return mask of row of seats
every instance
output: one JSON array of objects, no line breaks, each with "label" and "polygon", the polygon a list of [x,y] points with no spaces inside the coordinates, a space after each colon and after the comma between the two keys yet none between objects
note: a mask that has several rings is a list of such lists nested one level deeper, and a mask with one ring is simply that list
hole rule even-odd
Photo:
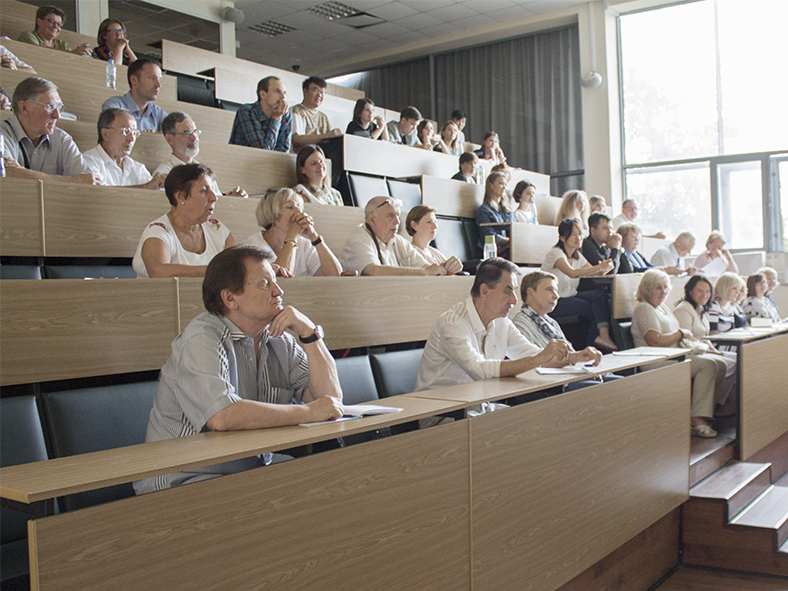
[{"label": "row of seats", "polygon": [[[40,415],[35,395],[25,395],[0,398],[0,466],[9,466],[139,444],[144,442],[148,419],[157,388],[156,381],[40,393]],[[341,386],[346,404],[355,404],[413,392],[423,350],[414,349],[336,359]],[[27,579],[28,562],[26,521],[29,515],[4,507],[0,512],[2,519],[2,589],[25,586]],[[70,495],[60,499],[56,510],[69,511],[134,495],[132,485],[127,483],[94,491]],[[380,437],[380,432],[355,435],[345,438],[343,444],[354,444]]]},{"label": "row of seats", "polygon": [[136,273],[130,265],[46,265],[2,264],[0,268],[0,279],[16,279],[20,280],[39,279],[50,279],[117,278],[136,278]]}]

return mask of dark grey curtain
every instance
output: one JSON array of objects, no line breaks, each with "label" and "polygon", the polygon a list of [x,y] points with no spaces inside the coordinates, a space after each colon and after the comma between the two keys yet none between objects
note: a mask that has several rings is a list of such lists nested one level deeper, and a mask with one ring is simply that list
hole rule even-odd
[{"label": "dark grey curtain", "polygon": [[[435,97],[436,113],[431,113],[430,76],[429,58],[372,70],[357,78],[354,85],[379,105],[398,110],[409,104],[417,106],[424,115],[435,118],[440,126],[455,109],[462,109],[468,116],[465,134],[468,140],[479,144],[487,131],[496,131],[500,136],[502,147],[511,165],[547,174],[563,173],[583,170],[580,65],[577,25],[434,56]],[[583,188],[582,175],[571,175],[572,188]],[[553,191],[560,190],[562,182],[558,181]]]}]

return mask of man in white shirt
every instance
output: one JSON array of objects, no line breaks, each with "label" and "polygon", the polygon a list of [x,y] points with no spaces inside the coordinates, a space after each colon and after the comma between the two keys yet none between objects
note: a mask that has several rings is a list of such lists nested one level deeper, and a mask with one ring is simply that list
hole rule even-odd
[{"label": "man in white shirt", "polygon": [[329,119],[326,114],[318,110],[324,100],[327,83],[323,78],[314,76],[306,79],[302,84],[303,100],[300,104],[295,105],[291,110],[292,120],[292,151],[296,152],[304,146],[315,144],[325,139],[341,136],[343,132],[337,128],[331,128]]},{"label": "man in white shirt", "polygon": [[416,383],[416,392],[492,378],[514,376],[543,365],[562,365],[567,361],[571,348],[564,340],[553,339],[542,349],[526,339],[507,316],[517,301],[518,271],[515,265],[503,259],[494,258],[483,261],[478,267],[470,297],[440,316],[425,346]]},{"label": "man in white shirt", "polygon": [[151,189],[161,189],[167,176],[160,173],[152,176],[144,165],[133,160],[129,156],[140,133],[134,116],[128,110],[117,108],[111,108],[102,112],[97,123],[100,144],[84,153],[85,162],[93,173],[99,176],[103,185]]},{"label": "man in white shirt", "polygon": [[624,199],[622,206],[622,213],[614,217],[611,221],[611,226],[614,231],[621,225],[625,223],[634,223],[634,221],[637,216],[638,210],[637,205],[633,199]]},{"label": "man in white shirt", "polygon": [[679,275],[687,271],[683,258],[690,253],[695,244],[695,236],[690,232],[686,231],[679,234],[672,243],[657,250],[651,258],[651,263],[665,272],[671,275]]},{"label": "man in white shirt", "polygon": [[406,275],[447,275],[446,266],[455,257],[442,264],[429,264],[404,237],[398,234],[401,201],[381,196],[370,199],[365,208],[365,223],[354,229],[349,236],[342,253],[342,261],[346,269],[355,270],[361,275],[397,276]]},{"label": "man in white shirt", "polygon": [[403,145],[414,146],[422,144],[417,137],[416,128],[422,117],[421,113],[414,106],[408,106],[401,111],[400,117],[399,121],[392,120],[387,123],[387,128],[390,141],[394,143],[398,143]]},{"label": "man in white shirt", "polygon": [[[170,145],[172,152],[168,160],[162,163],[155,169],[154,174],[160,173],[166,176],[171,171],[173,167],[185,164],[198,163],[194,158],[200,153],[199,140],[201,132],[188,114],[179,111],[175,111],[168,114],[162,122],[162,131],[165,141]],[[248,193],[238,185],[226,195],[248,198]],[[212,190],[215,195],[222,195],[215,178],[211,178]]]}]

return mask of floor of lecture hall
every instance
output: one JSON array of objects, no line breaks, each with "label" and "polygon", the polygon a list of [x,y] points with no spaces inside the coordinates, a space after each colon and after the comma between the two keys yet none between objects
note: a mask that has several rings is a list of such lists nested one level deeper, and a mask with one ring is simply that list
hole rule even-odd
[{"label": "floor of lecture hall", "polygon": [[680,568],[654,591],[788,591],[788,577],[781,577],[739,573],[735,572],[684,566]]}]

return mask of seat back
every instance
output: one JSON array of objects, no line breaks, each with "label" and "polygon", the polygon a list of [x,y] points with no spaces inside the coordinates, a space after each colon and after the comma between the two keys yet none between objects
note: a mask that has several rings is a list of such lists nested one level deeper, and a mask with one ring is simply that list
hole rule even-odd
[{"label": "seat back", "polygon": [[136,278],[136,273],[131,266],[113,265],[44,265],[44,274],[47,279],[73,279],[96,278]]},{"label": "seat back", "polygon": [[614,320],[611,324],[612,328],[612,334],[614,341],[619,347],[622,350],[630,349],[635,347],[634,340],[632,334],[632,324],[631,320],[623,321]]},{"label": "seat back", "polygon": [[[149,415],[157,389],[157,382],[142,382],[47,393],[42,395],[44,410],[47,421],[53,457],[63,457],[144,443]],[[64,499],[64,509],[71,510],[134,495],[131,482],[94,491],[69,496]]]},{"label": "seat back", "polygon": [[335,360],[340,384],[343,394],[343,403],[348,404],[357,404],[365,402],[378,400],[378,395],[369,357],[365,355],[360,356],[348,357]]},{"label": "seat back", "polygon": [[458,218],[446,218],[440,217],[438,220],[438,232],[435,238],[435,244],[437,249],[447,257],[456,256],[460,261],[464,262],[474,258],[463,227],[463,221]]},{"label": "seat back", "polygon": [[374,354],[370,356],[374,376],[379,396],[383,398],[414,392],[422,355],[424,349],[411,349],[411,350],[387,352],[380,354]]},{"label": "seat back", "polygon": [[5,279],[22,279],[26,280],[31,279],[42,279],[42,271],[40,266],[34,265],[0,265],[0,280]]},{"label": "seat back", "polygon": [[365,175],[357,173],[349,172],[347,175],[351,196],[355,205],[362,208],[373,198],[379,196],[389,196],[388,188],[383,177]]},{"label": "seat back", "polygon": [[389,194],[393,197],[402,201],[402,210],[405,215],[414,207],[422,203],[421,185],[417,182],[414,183],[402,180],[392,179],[386,179]]},{"label": "seat back", "polygon": [[480,236],[479,230],[477,225],[475,219],[470,219],[462,218],[463,228],[467,241],[470,246],[473,255],[471,259],[481,259],[482,255],[482,248],[479,246]]}]

